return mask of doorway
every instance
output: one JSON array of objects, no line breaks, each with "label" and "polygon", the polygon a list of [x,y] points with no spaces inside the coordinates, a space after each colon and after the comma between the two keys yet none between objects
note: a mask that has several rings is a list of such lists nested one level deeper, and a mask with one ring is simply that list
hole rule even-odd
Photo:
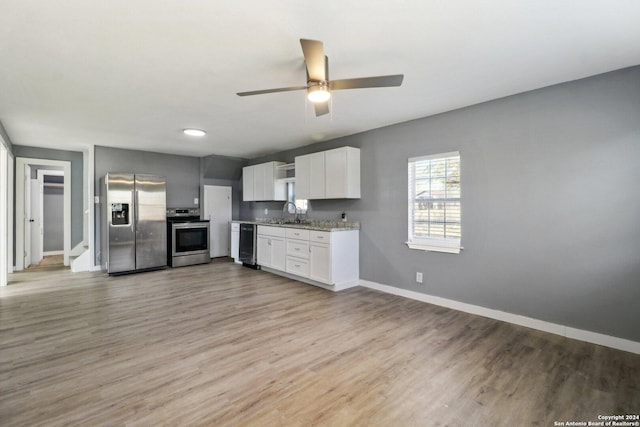
[{"label": "doorway", "polygon": [[[62,190],[62,215],[58,211],[56,216],[63,218],[51,233],[62,233],[62,248],[58,244],[57,248],[46,255],[62,257],[63,266],[68,266],[71,247],[71,166],[70,161],[59,161],[17,157],[16,162],[16,256],[16,271],[22,271],[33,263],[39,263],[45,254],[46,220],[52,214],[56,215],[54,211],[43,214],[43,210],[45,191],[45,184],[50,184],[56,187],[58,193]],[[62,177],[63,182],[52,182],[48,177]]]},{"label": "doorway", "polygon": [[[31,255],[30,270],[39,267],[47,268],[62,267],[64,262],[64,172],[60,166],[55,169],[50,166],[37,166],[31,165],[31,191],[30,222],[31,244],[30,249]],[[36,179],[32,178],[35,170]]]},{"label": "doorway", "polygon": [[229,186],[222,186],[204,185],[204,219],[210,219],[210,258],[221,257],[230,255],[230,224],[232,217],[232,188]]}]

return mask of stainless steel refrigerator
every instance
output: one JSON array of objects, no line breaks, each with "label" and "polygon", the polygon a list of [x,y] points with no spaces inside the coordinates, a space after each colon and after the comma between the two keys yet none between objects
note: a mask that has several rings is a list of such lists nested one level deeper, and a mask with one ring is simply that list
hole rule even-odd
[{"label": "stainless steel refrigerator", "polygon": [[126,173],[107,173],[101,182],[103,203],[101,218],[103,232],[101,236],[101,261],[102,269],[110,274],[126,273],[163,267],[167,265],[166,188],[166,181],[164,177],[154,175]]}]

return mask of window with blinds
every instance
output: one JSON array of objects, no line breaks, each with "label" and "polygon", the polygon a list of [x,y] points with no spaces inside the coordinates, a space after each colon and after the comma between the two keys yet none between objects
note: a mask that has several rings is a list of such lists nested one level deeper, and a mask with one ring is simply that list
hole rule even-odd
[{"label": "window with blinds", "polygon": [[408,161],[408,247],[415,249],[459,253],[461,244],[460,152],[447,153],[411,158]]}]

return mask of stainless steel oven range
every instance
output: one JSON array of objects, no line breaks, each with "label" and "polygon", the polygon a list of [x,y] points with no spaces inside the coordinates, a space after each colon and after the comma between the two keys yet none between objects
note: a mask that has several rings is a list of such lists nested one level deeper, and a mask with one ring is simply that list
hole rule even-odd
[{"label": "stainless steel oven range", "polygon": [[176,267],[206,263],[210,263],[210,225],[209,220],[200,220],[200,208],[168,208],[166,213],[167,217],[167,262],[169,266]]}]

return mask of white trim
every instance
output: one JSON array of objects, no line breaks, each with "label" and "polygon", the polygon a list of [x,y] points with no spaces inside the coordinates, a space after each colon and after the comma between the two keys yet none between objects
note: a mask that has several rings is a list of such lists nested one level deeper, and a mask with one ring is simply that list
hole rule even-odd
[{"label": "white trim", "polygon": [[464,249],[458,244],[460,243],[449,245],[444,244],[440,245],[431,245],[423,244],[412,242],[405,242],[410,249],[413,249],[427,251],[431,251],[449,253],[459,254],[461,249]]},{"label": "white trim", "polygon": [[93,271],[98,271],[102,268],[99,264],[95,265],[96,254],[95,241],[95,199],[94,197],[95,191],[94,187],[95,183],[95,179],[94,175],[95,171],[95,146],[91,144],[88,148],[87,159],[87,175],[86,179],[87,189],[87,204],[86,208],[88,211],[87,225],[88,241],[88,248],[90,255],[90,263]]},{"label": "white trim", "polygon": [[69,256],[74,257],[80,256],[86,249],[83,245],[83,243],[82,241],[79,243],[70,251]]},{"label": "white trim", "polygon": [[38,169],[36,172],[38,181],[39,180],[44,179],[45,174],[46,175],[59,176],[64,176],[64,170],[52,170]]},{"label": "white trim", "polygon": [[[13,212],[9,207],[7,211],[8,219],[8,273],[13,273],[14,269],[14,239],[15,241],[14,232],[14,217]],[[8,172],[8,206],[13,208],[15,199],[14,188],[14,181],[15,159],[12,153],[8,153],[9,157]]]},{"label": "white trim", "polygon": [[640,354],[640,342],[633,341],[622,338],[579,329],[502,311],[421,293],[361,279],[358,285],[387,293],[404,297],[485,317],[551,333],[569,338],[617,349],[633,353]]},{"label": "white trim", "polygon": [[65,254],[64,253],[64,251],[45,251],[47,252],[43,252],[43,256],[61,255]]},{"label": "white trim", "polygon": [[0,134],[0,141],[3,141],[0,145],[0,286],[6,286],[8,282],[8,253],[10,249],[8,245],[10,232],[8,228],[8,214],[9,210],[8,199],[8,166],[9,160],[8,151],[4,144],[4,140]]},{"label": "white trim", "polygon": [[450,157],[460,157],[460,152],[458,151],[453,151],[455,152],[439,153],[429,155],[414,157],[408,159],[408,162],[413,162],[429,160],[434,159],[440,159]]},{"label": "white trim", "polygon": [[63,210],[64,224],[64,265],[68,267],[71,245],[71,162],[46,159],[16,157],[16,170],[20,172],[21,179],[16,180],[15,184],[16,188],[16,202],[15,206],[16,228],[16,249],[15,270],[19,271],[24,269],[24,181],[22,177],[23,172],[26,165],[62,166],[64,171],[64,191],[63,200],[64,206]]}]

